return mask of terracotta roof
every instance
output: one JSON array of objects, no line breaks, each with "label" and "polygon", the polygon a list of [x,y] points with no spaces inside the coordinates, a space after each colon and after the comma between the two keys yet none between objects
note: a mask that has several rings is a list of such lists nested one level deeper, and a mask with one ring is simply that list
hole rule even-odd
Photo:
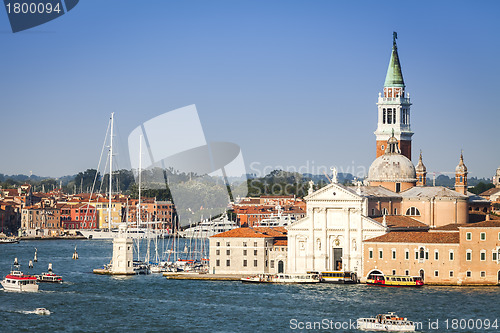
[{"label": "terracotta roof", "polygon": [[273,242],[273,246],[287,246],[287,239],[278,239]]},{"label": "terracotta roof", "polygon": [[444,244],[459,243],[459,233],[441,232],[390,232],[386,234],[378,237],[377,237],[366,240],[363,242],[372,243],[380,242],[387,243],[442,243]]},{"label": "terracotta roof", "polygon": [[498,192],[500,192],[500,188],[492,188],[490,189],[489,189],[479,194],[481,196],[488,196],[496,194]]},{"label": "terracotta roof", "polygon": [[467,225],[466,223],[462,224],[453,223],[438,227],[437,227],[433,229],[429,230],[430,232],[449,231],[457,231],[458,233],[458,228]]},{"label": "terracotta roof", "polygon": [[489,220],[491,221],[486,221],[469,224],[462,226],[464,228],[475,228],[473,227],[480,228],[485,228],[489,227],[500,228],[500,221],[498,220],[493,221]]},{"label": "terracotta roof", "polygon": [[210,237],[224,237],[247,238],[263,238],[282,237],[286,237],[287,232],[285,228],[281,227],[272,228],[264,227],[258,227],[254,228],[238,228],[230,230]]},{"label": "terracotta roof", "polygon": [[[386,218],[387,226],[391,228],[407,228],[412,229],[416,228],[423,229],[429,229],[428,225],[425,224],[412,218],[407,216],[395,215],[386,215]],[[383,217],[377,217],[373,219],[380,223],[383,223]]]}]

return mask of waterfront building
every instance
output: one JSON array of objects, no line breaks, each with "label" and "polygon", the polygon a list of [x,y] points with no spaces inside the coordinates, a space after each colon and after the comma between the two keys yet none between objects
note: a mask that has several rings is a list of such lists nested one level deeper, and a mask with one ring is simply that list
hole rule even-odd
[{"label": "waterfront building", "polygon": [[454,224],[426,231],[414,232],[391,232],[369,240],[365,240],[364,251],[364,277],[374,274],[421,276],[427,284],[476,285],[500,284],[500,220],[490,220],[478,223]]},{"label": "waterfront building", "polygon": [[303,200],[294,196],[263,196],[259,198],[254,198],[250,197],[241,199],[233,205],[233,209],[237,217],[237,223],[242,226],[251,227],[259,223],[264,219],[268,219],[279,215],[297,220],[305,216],[306,204]]},{"label": "waterfront building", "polygon": [[224,232],[210,237],[210,265],[209,272],[215,274],[250,274],[273,273],[284,272],[286,269],[286,251],[282,250],[286,247],[286,229],[280,227],[272,228],[261,227],[251,228],[239,228]]},{"label": "waterfront building", "polygon": [[61,233],[62,229],[60,214],[60,210],[53,207],[46,207],[42,204],[38,204],[40,205],[25,207],[22,209],[21,222],[21,234],[28,236],[56,236]]}]

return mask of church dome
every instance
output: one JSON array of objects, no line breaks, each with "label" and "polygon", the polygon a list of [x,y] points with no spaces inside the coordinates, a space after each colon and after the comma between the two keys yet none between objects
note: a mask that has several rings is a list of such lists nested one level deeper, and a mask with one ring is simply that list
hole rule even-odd
[{"label": "church dome", "polygon": [[385,152],[385,154],[379,157],[371,164],[368,175],[368,182],[388,182],[409,183],[413,183],[417,181],[415,168],[411,161],[406,156],[402,155],[398,147],[398,142],[393,133],[391,138],[388,141],[388,146]]},{"label": "church dome", "polygon": [[369,169],[368,178],[369,182],[407,182],[409,183],[417,181],[415,168],[410,160],[402,154],[384,154],[376,159],[371,165]]}]

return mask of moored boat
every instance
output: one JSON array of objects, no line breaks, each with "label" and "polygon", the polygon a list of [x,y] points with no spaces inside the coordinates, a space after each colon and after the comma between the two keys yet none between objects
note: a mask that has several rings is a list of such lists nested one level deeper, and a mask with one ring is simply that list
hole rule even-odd
[{"label": "moored boat", "polygon": [[418,276],[405,276],[391,275],[373,274],[369,276],[366,282],[367,284],[372,285],[382,286],[389,287],[423,287],[424,283],[422,278]]},{"label": "moored boat", "polygon": [[320,273],[321,278],[321,282],[341,284],[355,284],[359,282],[359,280],[356,273],[355,272],[345,271],[325,271]]},{"label": "moored boat", "polygon": [[411,321],[407,320],[407,318],[398,317],[394,312],[390,312],[387,314],[380,314],[373,318],[361,318],[357,319],[357,327],[359,330],[376,331],[382,331],[405,332],[411,332],[415,331],[416,327],[415,323]]},{"label": "moored boat", "polygon": [[319,275],[315,274],[284,274],[282,273],[278,274],[262,274],[240,278],[243,283],[273,283],[296,284],[306,284],[319,283],[320,279]]}]

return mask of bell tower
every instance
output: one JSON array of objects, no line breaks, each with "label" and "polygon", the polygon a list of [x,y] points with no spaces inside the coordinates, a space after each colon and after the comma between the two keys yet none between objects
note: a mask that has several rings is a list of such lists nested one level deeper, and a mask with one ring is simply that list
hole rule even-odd
[{"label": "bell tower", "polygon": [[410,127],[410,102],[409,93],[405,93],[405,86],[398,54],[396,41],[397,37],[397,33],[393,31],[393,44],[391,57],[385,80],[383,96],[379,92],[378,103],[378,124],[375,132],[376,138],[376,157],[382,156],[387,148],[386,144],[391,135],[393,129],[394,135],[398,141],[401,154],[411,160],[411,138],[413,134]]},{"label": "bell tower", "polygon": [[468,183],[467,175],[468,173],[467,168],[464,163],[463,157],[463,153],[461,153],[459,164],[457,166],[455,172],[455,190],[460,193],[466,195],[467,195]]}]

